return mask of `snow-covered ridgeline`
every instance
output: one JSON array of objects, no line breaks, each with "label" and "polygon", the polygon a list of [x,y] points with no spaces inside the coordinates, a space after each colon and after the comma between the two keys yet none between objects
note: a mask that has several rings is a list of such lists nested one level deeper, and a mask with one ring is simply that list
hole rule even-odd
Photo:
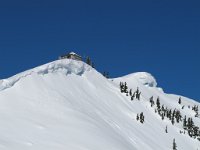
[{"label": "snow-covered ridgeline", "polygon": [[[200,120],[195,115],[194,111],[187,106],[199,105],[199,103],[182,96],[182,103],[178,105],[178,100],[180,96],[176,95],[167,94],[163,92],[157,87],[157,83],[155,79],[151,74],[143,72],[131,74],[126,76],[108,80],[95,70],[83,62],[69,59],[55,61],[47,64],[24,72],[7,79],[1,80],[0,87],[0,116],[1,120],[0,129],[0,150],[25,150],[29,149],[46,150],[64,150],[68,149],[73,150],[140,150],[160,150],[171,149],[173,140],[175,137],[178,148],[182,150],[195,150],[200,147],[200,142],[196,139],[191,138],[186,134],[180,134],[179,131],[183,129],[181,123],[172,125],[169,119],[162,120],[160,116],[154,111],[155,107],[150,107],[149,99],[152,95],[155,99],[159,96],[161,104],[170,109],[180,110],[182,115],[186,115],[193,118],[194,124],[200,126]],[[141,97],[140,101],[136,100],[131,101],[129,96],[120,92],[119,82],[127,82],[128,87],[134,91],[138,88],[141,92]],[[143,124],[139,123],[136,119],[137,114],[143,112],[145,118]],[[168,133],[164,133],[166,125],[168,128]],[[186,108],[182,109],[183,105]]]},{"label": "snow-covered ridgeline", "polygon": [[21,79],[31,75],[31,74],[35,74],[44,75],[50,73],[56,72],[60,72],[66,74],[72,74],[81,75],[86,71],[88,71],[92,68],[83,62],[70,59],[61,59],[63,60],[59,60],[40,66],[18,74],[14,76],[7,79],[4,79],[0,80],[0,90],[3,90],[11,87],[17,82]]}]

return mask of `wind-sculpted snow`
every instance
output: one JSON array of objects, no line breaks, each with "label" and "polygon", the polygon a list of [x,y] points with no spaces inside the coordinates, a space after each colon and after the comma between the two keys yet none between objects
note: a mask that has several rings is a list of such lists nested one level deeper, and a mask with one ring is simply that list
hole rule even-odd
[{"label": "wind-sculpted snow", "polygon": [[82,63],[82,62],[69,59],[62,59],[64,60],[59,60],[42,66],[29,70],[19,74],[7,79],[0,80],[0,90],[3,90],[11,87],[17,82],[23,78],[24,78],[33,74],[44,75],[50,73],[54,73],[59,72],[63,73],[67,75],[68,74],[72,74],[81,75],[86,71],[88,71],[92,68],[90,67],[84,63]]},{"label": "wind-sculpted snow", "polygon": [[[200,121],[198,117],[194,117],[195,113],[189,106],[198,105],[200,104],[188,98],[182,97],[182,105],[178,104],[178,100],[180,96],[162,93],[156,86],[157,84],[154,78],[149,73],[137,73],[114,79],[109,80],[104,77],[98,72],[83,62],[79,61],[65,59],[57,61],[29,70],[7,79],[1,80],[0,103],[0,150],[95,150],[167,150],[172,149],[172,143],[175,137],[178,150],[197,150],[200,146],[200,141],[192,138],[185,134],[180,134],[179,131],[182,130],[182,124],[175,123],[173,126],[169,120],[162,120],[160,116],[155,113],[155,109],[150,106],[149,99],[152,95],[156,99],[159,95],[160,99],[160,103],[171,109],[181,110],[181,114],[192,117],[196,125],[200,126]],[[127,82],[127,86],[134,92],[138,87],[141,92],[141,97],[140,101],[135,99],[131,101],[130,97],[125,94],[120,92],[119,82]],[[143,125],[136,120],[136,115],[143,112],[145,118]],[[164,133],[166,125],[168,128],[168,133]],[[182,109],[183,105],[186,108]]]},{"label": "wind-sculpted snow", "polygon": [[136,72],[138,73],[134,73],[124,76],[125,77],[120,77],[126,80],[130,80],[135,79],[137,80],[144,85],[151,87],[156,87],[157,85],[157,83],[154,77],[150,74],[146,72]]}]

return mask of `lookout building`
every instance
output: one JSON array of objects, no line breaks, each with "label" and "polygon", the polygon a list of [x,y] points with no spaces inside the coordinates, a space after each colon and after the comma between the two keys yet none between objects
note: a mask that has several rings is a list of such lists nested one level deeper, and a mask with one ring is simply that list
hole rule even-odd
[{"label": "lookout building", "polygon": [[63,55],[59,56],[59,59],[67,59],[80,60],[81,62],[82,58],[82,57],[73,52],[70,52],[70,53]]}]

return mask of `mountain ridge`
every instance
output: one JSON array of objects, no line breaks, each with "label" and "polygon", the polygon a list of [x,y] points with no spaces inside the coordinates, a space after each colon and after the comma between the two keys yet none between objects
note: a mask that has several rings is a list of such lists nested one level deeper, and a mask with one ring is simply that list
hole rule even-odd
[{"label": "mountain ridge", "polygon": [[[154,77],[147,73],[136,73],[128,76],[111,79],[107,79],[94,69],[83,62],[74,60],[65,59],[52,62],[29,70],[7,79],[1,80],[0,103],[0,116],[2,120],[0,127],[0,148],[3,150],[23,150],[27,149],[48,150],[66,149],[75,150],[100,150],[104,149],[115,150],[140,150],[145,149],[149,150],[172,149],[172,142],[175,137],[178,149],[186,150],[191,149],[195,150],[200,147],[200,142],[196,139],[191,138],[186,134],[180,134],[179,131],[182,131],[182,122],[172,125],[171,121],[165,117],[164,121],[155,111],[156,107],[152,107],[148,99],[152,96],[155,98],[159,97],[161,105],[163,104],[171,109],[178,109],[182,114],[193,118],[194,123],[199,126],[200,122],[199,118],[195,117],[195,112],[187,106],[199,105],[199,103],[182,96],[182,103],[178,104],[179,95],[166,94],[158,88]],[[128,89],[134,92],[138,87],[141,92],[141,96],[140,100],[135,99],[133,100],[125,93],[121,93],[119,86],[120,82],[127,82]],[[136,116],[143,111],[144,116],[144,124],[137,121]],[[168,133],[164,133],[166,125],[168,128]],[[182,109],[183,105],[186,108]]]}]

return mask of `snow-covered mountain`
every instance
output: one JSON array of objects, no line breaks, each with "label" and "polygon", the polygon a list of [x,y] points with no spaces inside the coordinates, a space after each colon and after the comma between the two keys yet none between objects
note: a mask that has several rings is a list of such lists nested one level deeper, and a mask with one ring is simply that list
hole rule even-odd
[{"label": "snow-covered mountain", "polygon": [[[143,72],[131,74],[126,76],[114,79],[107,79],[94,69],[83,62],[69,59],[64,59],[49,63],[44,65],[24,72],[7,79],[1,80],[0,85],[0,150],[168,150],[172,149],[174,138],[178,150],[195,150],[200,149],[200,142],[197,138],[189,136],[186,130],[184,135],[183,122],[184,116],[191,117],[196,127],[200,127],[200,119],[192,107],[200,105],[198,102],[181,96],[181,104],[178,103],[180,96],[164,93],[162,89],[157,87],[157,83],[153,76],[148,73]],[[171,120],[165,116],[163,117],[157,108],[156,100],[159,96],[160,104],[169,110],[179,111],[183,118],[178,124],[175,120],[174,126]],[[135,98],[132,101],[129,93],[120,92],[120,83],[124,85],[126,81],[128,92],[131,88],[133,94],[137,89],[141,92],[139,100]],[[137,114],[141,114],[143,111],[144,119],[143,123],[136,119]],[[155,103],[151,108],[150,97]]]}]

